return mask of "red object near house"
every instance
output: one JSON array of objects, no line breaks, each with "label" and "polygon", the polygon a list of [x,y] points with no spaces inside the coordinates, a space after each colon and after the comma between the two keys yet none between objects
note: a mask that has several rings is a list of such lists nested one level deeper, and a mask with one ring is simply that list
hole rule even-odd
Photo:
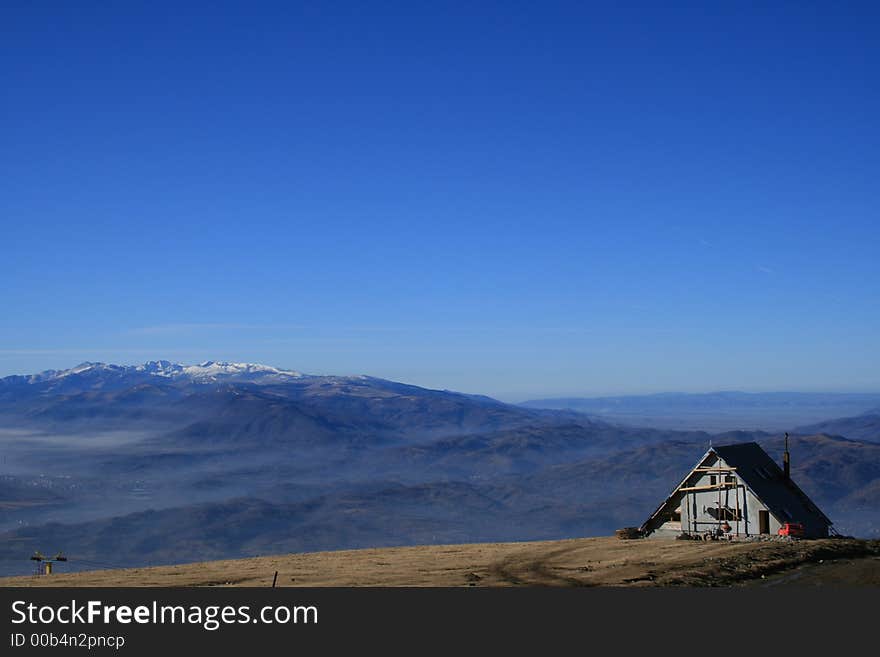
[{"label": "red object near house", "polygon": [[791,536],[795,537],[804,536],[805,530],[802,523],[795,523],[787,522],[782,524],[782,525],[778,531],[778,535],[783,536]]}]

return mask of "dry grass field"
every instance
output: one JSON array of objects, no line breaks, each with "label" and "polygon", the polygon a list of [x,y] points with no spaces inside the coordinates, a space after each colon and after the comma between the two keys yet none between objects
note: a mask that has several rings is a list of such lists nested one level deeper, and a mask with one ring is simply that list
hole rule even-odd
[{"label": "dry grass field", "polygon": [[278,574],[277,586],[721,586],[797,581],[797,573],[803,573],[802,583],[820,584],[826,571],[832,583],[880,585],[880,541],[832,539],[810,541],[712,542],[661,540],[622,540],[606,537],[539,542],[424,546],[294,554],[160,567],[94,571],[71,574],[58,573],[48,577],[21,577],[0,579],[0,586],[128,586],[161,587],[239,586],[270,587],[276,570]]}]

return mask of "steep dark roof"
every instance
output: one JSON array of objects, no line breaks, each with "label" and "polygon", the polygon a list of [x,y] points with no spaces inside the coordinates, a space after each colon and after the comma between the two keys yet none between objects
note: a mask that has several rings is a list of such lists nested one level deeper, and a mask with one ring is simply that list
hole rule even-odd
[{"label": "steep dark roof", "polygon": [[775,516],[782,520],[801,521],[806,520],[808,516],[818,516],[824,523],[832,524],[828,518],[790,478],[786,478],[783,471],[769,455],[755,441],[737,444],[713,447],[709,451],[716,454],[730,466],[736,468],[736,473]]}]

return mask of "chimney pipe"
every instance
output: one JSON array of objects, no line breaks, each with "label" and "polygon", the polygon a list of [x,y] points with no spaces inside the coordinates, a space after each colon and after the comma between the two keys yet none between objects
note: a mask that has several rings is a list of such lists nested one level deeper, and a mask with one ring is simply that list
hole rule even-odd
[{"label": "chimney pipe", "polygon": [[785,434],[785,448],[783,456],[783,465],[784,475],[786,479],[790,479],[790,457],[788,441],[789,435],[787,431]]}]

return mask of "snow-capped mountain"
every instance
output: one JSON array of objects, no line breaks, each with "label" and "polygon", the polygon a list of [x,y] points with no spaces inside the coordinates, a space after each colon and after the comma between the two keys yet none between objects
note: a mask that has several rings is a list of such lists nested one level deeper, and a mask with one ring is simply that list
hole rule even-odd
[{"label": "snow-capped mountain", "polygon": [[302,373],[292,370],[281,369],[261,364],[214,361],[206,361],[192,365],[185,365],[164,360],[158,360],[136,365],[120,365],[97,362],[85,362],[66,370],[47,370],[33,375],[7,377],[1,380],[10,383],[62,383],[72,378],[99,378],[108,379],[137,378],[167,380],[198,383],[243,382],[266,384],[273,383],[282,383],[306,377]]},{"label": "snow-capped mountain", "polygon": [[262,444],[274,440],[333,442],[341,435],[347,440],[441,432],[458,433],[478,427],[492,429],[537,421],[547,412],[522,409],[487,398],[448,391],[433,390],[373,377],[308,375],[262,364],[209,361],[188,365],[159,360],[136,365],[122,365],[88,362],[66,369],[0,379],[0,424],[17,422],[63,432],[102,429],[143,431],[147,427],[175,427],[183,432],[169,439],[176,449],[193,440]]},{"label": "snow-capped mountain", "polygon": [[281,369],[261,364],[247,363],[237,363],[217,361],[207,361],[194,365],[183,365],[166,361],[153,361],[137,367],[154,375],[175,378],[185,377],[198,382],[216,382],[222,380],[228,380],[258,382],[266,383],[271,382],[281,382],[293,379],[298,379],[306,376],[298,371]]}]

